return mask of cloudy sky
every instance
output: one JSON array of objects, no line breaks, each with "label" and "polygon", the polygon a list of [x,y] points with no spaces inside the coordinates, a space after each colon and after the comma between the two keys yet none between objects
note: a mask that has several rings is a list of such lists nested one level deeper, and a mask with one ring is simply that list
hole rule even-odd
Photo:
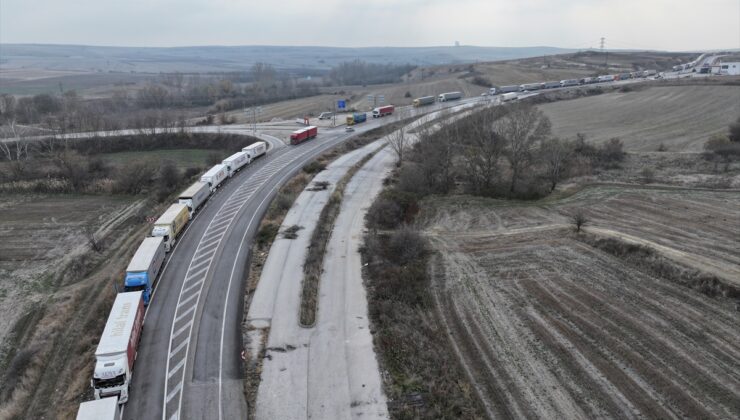
[{"label": "cloudy sky", "polygon": [[359,2],[343,0],[0,0],[0,43],[53,43],[130,46],[245,45],[396,46],[452,45],[456,40],[465,45],[496,46],[550,46],[579,48],[598,47],[600,37],[606,37],[606,48],[683,50],[740,48],[740,0],[376,0]]}]

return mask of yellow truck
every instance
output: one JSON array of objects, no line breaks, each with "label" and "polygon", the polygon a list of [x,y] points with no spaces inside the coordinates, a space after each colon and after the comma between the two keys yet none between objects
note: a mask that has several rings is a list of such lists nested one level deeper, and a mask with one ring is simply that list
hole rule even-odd
[{"label": "yellow truck", "polygon": [[185,204],[177,203],[170,206],[155,222],[151,234],[152,237],[164,237],[165,251],[169,252],[174,247],[177,237],[183,230],[190,218],[189,207]]}]

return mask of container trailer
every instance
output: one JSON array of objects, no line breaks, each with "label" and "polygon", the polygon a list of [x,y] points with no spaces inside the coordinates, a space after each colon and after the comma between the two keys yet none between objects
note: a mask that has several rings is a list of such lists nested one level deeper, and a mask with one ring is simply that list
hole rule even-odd
[{"label": "container trailer", "polygon": [[518,93],[516,92],[509,92],[501,95],[501,99],[503,102],[507,102],[512,100],[516,100],[518,97]]},{"label": "container trailer", "polygon": [[290,141],[291,145],[296,145],[301,143],[305,141],[316,137],[318,133],[318,127],[314,126],[311,126],[294,131],[290,136]]},{"label": "container trailer", "polygon": [[165,251],[170,252],[175,244],[177,236],[181,233],[190,218],[189,207],[184,204],[177,203],[171,205],[160,218],[155,221],[151,234],[152,237],[164,237]]},{"label": "container trailer", "polygon": [[249,163],[249,157],[247,153],[240,151],[228,157],[222,161],[222,164],[226,166],[228,172],[228,176],[231,177],[237,173],[242,168]]},{"label": "container trailer", "polygon": [[249,163],[250,163],[259,157],[266,154],[267,148],[267,143],[263,141],[258,141],[247,146],[241,150],[247,154],[249,158]]},{"label": "container trailer", "polygon": [[560,87],[564,87],[575,86],[579,85],[580,83],[578,79],[567,79],[565,80],[561,80],[559,83]]},{"label": "container trailer", "polygon": [[144,311],[144,305],[141,291],[133,292],[119,293],[116,297],[95,353],[95,365],[91,385],[93,389],[95,399],[117,396],[119,405],[127,402],[133,369],[143,325]]},{"label": "container trailer", "polygon": [[228,178],[228,168],[222,164],[218,164],[210,169],[201,177],[200,181],[209,185],[211,192],[215,192],[218,187]]},{"label": "container trailer", "polygon": [[101,398],[103,399],[89,401],[81,403],[77,413],[76,420],[120,420],[121,414],[118,405],[118,399],[114,397]]},{"label": "container trailer", "polygon": [[373,109],[372,114],[373,118],[379,118],[387,115],[391,115],[394,111],[394,106],[392,105],[388,105],[386,106],[378,107]]},{"label": "container trailer", "polygon": [[615,76],[613,75],[603,75],[598,77],[598,82],[602,83],[603,82],[611,82],[615,80]]},{"label": "container trailer", "polygon": [[444,93],[439,95],[438,98],[439,102],[445,102],[447,101],[461,99],[463,95],[461,92],[447,92],[449,93]]},{"label": "container trailer", "polygon": [[544,83],[542,88],[545,89],[561,88],[561,82],[553,81],[549,82],[546,82]]},{"label": "container trailer", "polygon": [[422,97],[415,99],[414,98],[413,105],[414,107],[418,107],[428,105],[435,103],[435,99],[437,99],[433,96],[424,96],[426,97]]},{"label": "container trailer", "polygon": [[128,292],[141,291],[145,307],[149,304],[154,285],[162,267],[164,262],[166,253],[163,237],[147,237],[143,241],[134,255],[127,268],[124,283],[124,291]]},{"label": "container trailer", "polygon": [[208,199],[211,193],[210,186],[206,183],[198,181],[193,184],[180,194],[178,198],[178,203],[187,205],[189,212],[189,217],[192,218],[195,213]]},{"label": "container trailer", "polygon": [[498,89],[498,92],[501,93],[520,92],[520,86],[518,85],[510,85],[508,86],[503,86]]}]

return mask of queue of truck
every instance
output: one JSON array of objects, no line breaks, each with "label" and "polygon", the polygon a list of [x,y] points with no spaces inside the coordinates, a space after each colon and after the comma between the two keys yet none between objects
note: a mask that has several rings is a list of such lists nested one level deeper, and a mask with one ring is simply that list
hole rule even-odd
[{"label": "queue of truck", "polygon": [[530,83],[518,85],[511,85],[491,88],[483,95],[502,95],[512,93],[528,92],[540,90],[551,89],[584,85],[596,83],[603,83],[630,79],[645,78],[658,75],[656,70],[646,70],[642,71],[631,72],[612,75],[602,75],[594,77],[586,77],[578,79],[569,79],[558,81],[553,81],[538,83]]},{"label": "queue of truck", "polygon": [[259,141],[248,146],[207,171],[200,179],[178,195],[178,202],[173,204],[154,222],[150,235],[143,240],[126,269],[123,288],[117,295],[95,353],[95,366],[91,383],[95,400],[82,403],[77,414],[77,420],[98,419],[117,419],[120,415],[118,405],[127,402],[132,375],[143,324],[145,309],[151,302],[157,279],[163,269],[167,253],[173,249],[178,238],[194,215],[208,200],[227,178],[267,152],[267,143]]}]

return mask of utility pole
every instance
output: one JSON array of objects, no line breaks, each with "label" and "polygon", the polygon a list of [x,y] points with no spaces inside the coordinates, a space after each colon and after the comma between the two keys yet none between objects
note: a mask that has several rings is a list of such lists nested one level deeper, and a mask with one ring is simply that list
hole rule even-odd
[{"label": "utility pole", "polygon": [[608,68],[608,51],[606,52],[604,51],[605,41],[605,37],[601,37],[600,40],[600,44],[601,52],[604,53],[605,53],[605,68]]}]

